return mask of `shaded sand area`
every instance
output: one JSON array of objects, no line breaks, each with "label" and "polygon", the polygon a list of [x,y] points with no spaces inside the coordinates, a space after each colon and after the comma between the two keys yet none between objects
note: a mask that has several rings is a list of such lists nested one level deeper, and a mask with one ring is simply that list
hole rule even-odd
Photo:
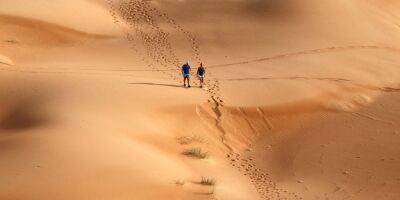
[{"label": "shaded sand area", "polygon": [[[128,0],[97,0],[45,1],[1,0],[0,5],[0,130],[0,200],[29,199],[185,199],[189,200],[336,199],[399,199],[400,175],[400,86],[400,4],[395,1],[355,0],[326,1],[314,0],[298,1],[294,0],[274,1],[241,0],[235,1],[156,0],[150,1]],[[202,61],[207,68],[206,89],[199,88],[195,77],[192,89],[183,88],[178,67],[188,59],[194,68]]]}]

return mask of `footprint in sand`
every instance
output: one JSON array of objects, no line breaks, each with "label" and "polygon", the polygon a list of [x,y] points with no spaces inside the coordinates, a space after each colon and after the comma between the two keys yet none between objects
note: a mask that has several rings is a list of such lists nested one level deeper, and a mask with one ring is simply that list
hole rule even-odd
[{"label": "footprint in sand", "polygon": [[[180,66],[180,60],[172,46],[169,33],[168,31],[173,30],[182,35],[190,46],[190,50],[193,58],[200,63],[201,61],[200,47],[195,36],[181,26],[173,19],[166,14],[151,6],[150,2],[135,0],[125,1],[118,3],[118,4],[111,0],[107,0],[110,10],[111,15],[116,23],[120,23],[118,16],[125,22],[120,25],[125,28],[124,24],[128,25],[128,29],[125,29],[127,36],[127,40],[132,43],[133,50],[139,55],[141,55],[145,63],[148,63],[149,67],[155,70],[160,71],[171,78],[175,77],[179,67],[170,67],[173,66]],[[205,91],[216,98],[221,104],[222,102],[219,92],[219,81],[214,79],[206,82],[206,86]],[[139,46],[143,46],[144,50],[139,50]]]},{"label": "footprint in sand", "polygon": [[257,191],[263,199],[297,199],[301,200],[302,198],[297,195],[296,193],[290,192],[286,190],[281,189],[273,182],[268,173],[262,171],[261,169],[257,168],[253,157],[248,157],[244,158],[240,154],[234,153],[227,154],[227,158],[232,166],[236,168],[246,176],[249,178],[251,183],[253,184]]},{"label": "footprint in sand", "polygon": [[203,88],[202,89],[206,91],[209,91],[209,88],[207,86],[203,86]]}]

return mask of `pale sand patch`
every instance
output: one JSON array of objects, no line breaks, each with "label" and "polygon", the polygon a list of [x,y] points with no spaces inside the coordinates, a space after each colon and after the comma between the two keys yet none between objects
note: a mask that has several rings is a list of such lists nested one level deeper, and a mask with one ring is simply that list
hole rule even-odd
[{"label": "pale sand patch", "polygon": [[14,63],[11,59],[4,55],[0,54],[0,62],[1,64],[10,65],[14,65]]}]

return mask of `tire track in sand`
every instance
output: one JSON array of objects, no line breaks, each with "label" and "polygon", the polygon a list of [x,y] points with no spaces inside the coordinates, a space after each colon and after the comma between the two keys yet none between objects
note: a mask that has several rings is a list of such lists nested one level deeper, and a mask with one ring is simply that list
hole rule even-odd
[{"label": "tire track in sand", "polygon": [[342,84],[345,85],[349,85],[364,89],[385,93],[389,93],[400,92],[400,88],[398,88],[387,86],[378,86],[367,84],[358,83],[354,80],[350,79],[333,77],[317,77],[297,76],[275,77],[269,76],[271,77],[265,77],[243,78],[238,78],[222,79],[222,81],[251,81],[272,80],[296,80],[317,81],[324,81]]},{"label": "tire track in sand", "polygon": [[350,45],[348,46],[334,46],[330,47],[307,50],[305,50],[291,53],[279,54],[274,56],[261,58],[257,59],[241,61],[237,62],[221,64],[211,65],[207,67],[212,68],[217,68],[233,66],[238,65],[242,65],[260,62],[265,62],[269,61],[282,59],[299,56],[304,55],[318,54],[336,52],[352,50],[363,49],[369,49],[384,50],[391,51],[400,52],[400,49],[395,47],[386,46],[366,45]]}]

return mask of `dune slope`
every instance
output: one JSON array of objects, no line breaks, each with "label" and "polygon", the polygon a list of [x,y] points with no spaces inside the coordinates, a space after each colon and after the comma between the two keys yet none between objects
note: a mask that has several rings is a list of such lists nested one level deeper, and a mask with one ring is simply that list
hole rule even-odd
[{"label": "dune slope", "polygon": [[[192,200],[215,199],[223,200],[294,199],[398,199],[399,151],[399,111],[400,50],[399,19],[400,4],[393,1],[355,0],[323,1],[317,0],[295,1],[222,0],[218,1],[172,0],[106,0],[39,1],[3,0],[0,5],[0,105],[0,184],[0,199],[185,199]],[[192,76],[192,88],[183,88],[179,66],[188,59],[192,63],[193,75],[199,62],[203,62],[207,69],[206,88],[199,88],[197,79]]]}]

